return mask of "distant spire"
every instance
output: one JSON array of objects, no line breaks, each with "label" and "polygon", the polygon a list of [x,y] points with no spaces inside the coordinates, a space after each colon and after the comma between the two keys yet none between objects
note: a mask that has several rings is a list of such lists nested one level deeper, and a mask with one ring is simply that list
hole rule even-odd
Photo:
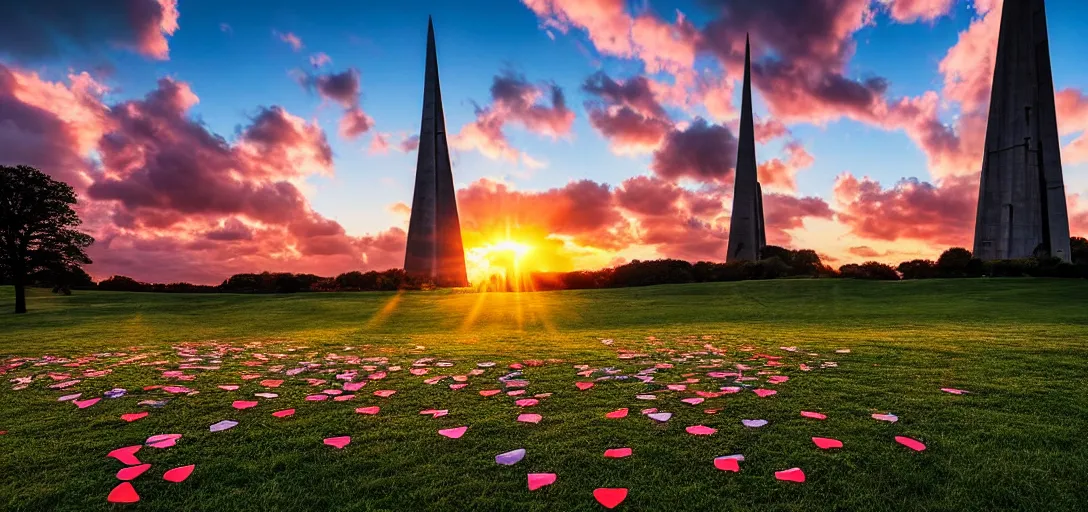
[{"label": "distant spire", "polygon": [[746,35],[746,42],[743,87],[740,125],[738,135],[738,151],[735,169],[734,200],[731,215],[727,261],[747,260],[752,261],[759,259],[761,250],[766,244],[761,187],[758,181],[757,167],[755,150],[754,119],[752,108],[750,36]]}]

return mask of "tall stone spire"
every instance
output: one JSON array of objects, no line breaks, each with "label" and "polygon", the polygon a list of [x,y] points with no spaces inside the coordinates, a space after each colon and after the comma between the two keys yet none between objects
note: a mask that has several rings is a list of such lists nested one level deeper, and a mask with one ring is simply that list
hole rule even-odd
[{"label": "tall stone spire", "polygon": [[742,106],[739,134],[738,152],[735,170],[734,198],[730,225],[727,262],[745,260],[754,261],[760,259],[760,253],[766,243],[761,185],[758,181],[754,131],[754,119],[752,109],[750,41],[746,39],[746,46]]},{"label": "tall stone spire", "polygon": [[415,186],[408,234],[404,268],[407,273],[432,278],[439,286],[468,286],[466,268],[443,112],[433,24],[429,18],[422,118],[419,139]]},{"label": "tall stone spire", "polygon": [[974,255],[984,260],[1022,258],[1037,255],[1050,255],[1069,261],[1071,257],[1069,223],[1064,189],[1044,0],[1006,0],[1003,7],[982,168],[975,230]]}]

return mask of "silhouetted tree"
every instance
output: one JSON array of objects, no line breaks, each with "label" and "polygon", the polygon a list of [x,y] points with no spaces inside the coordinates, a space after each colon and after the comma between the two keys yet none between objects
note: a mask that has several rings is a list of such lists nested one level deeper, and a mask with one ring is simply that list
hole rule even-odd
[{"label": "silhouetted tree", "polygon": [[965,277],[972,259],[972,253],[966,249],[962,248],[952,248],[943,252],[936,263],[937,270],[940,277]]},{"label": "silhouetted tree", "polygon": [[15,313],[26,313],[25,287],[28,283],[28,276],[44,269],[50,269],[56,272],[68,271],[75,265],[91,263],[84,250],[94,242],[92,237],[75,229],[82,223],[71,206],[77,202],[74,190],[67,184],[56,181],[33,167],[19,166],[0,166],[0,268],[0,272],[9,275],[15,288]]},{"label": "silhouetted tree", "polygon": [[916,259],[907,262],[903,262],[897,267],[897,271],[901,274],[903,279],[930,279],[938,276],[937,266],[933,261],[929,260]]},{"label": "silhouetted tree", "polygon": [[1081,237],[1071,237],[1070,241],[1071,249],[1071,259],[1074,264],[1084,264],[1088,265],[1088,239]]},{"label": "silhouetted tree", "polygon": [[872,280],[899,280],[900,277],[896,270],[888,265],[873,261],[869,261],[861,265],[853,264],[844,265],[839,269],[840,273],[843,278],[863,279]]}]

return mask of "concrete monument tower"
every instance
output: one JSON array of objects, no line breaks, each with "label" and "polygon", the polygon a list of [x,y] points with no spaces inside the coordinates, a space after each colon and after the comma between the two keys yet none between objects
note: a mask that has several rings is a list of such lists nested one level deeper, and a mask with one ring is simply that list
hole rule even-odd
[{"label": "concrete monument tower", "polygon": [[407,273],[431,278],[440,286],[468,286],[466,268],[443,112],[433,24],[429,18],[422,118],[419,139],[415,186],[407,242],[404,268]]},{"label": "concrete monument tower", "polygon": [[1048,255],[1070,261],[1070,235],[1063,179],[1045,12],[1044,0],[1005,0],[1002,14],[982,168],[974,241],[974,256],[984,260],[1021,258]]},{"label": "concrete monument tower", "polygon": [[746,260],[755,261],[760,259],[760,253],[766,243],[761,185],[758,181],[755,150],[754,121],[752,109],[750,42],[746,41],[742,107],[739,133],[738,152],[735,170],[734,196],[729,235],[727,262]]}]

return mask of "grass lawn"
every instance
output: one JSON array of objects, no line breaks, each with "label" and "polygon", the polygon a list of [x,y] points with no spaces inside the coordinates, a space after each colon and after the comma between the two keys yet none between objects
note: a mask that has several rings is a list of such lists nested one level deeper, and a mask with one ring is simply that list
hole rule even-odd
[{"label": "grass lawn", "polygon": [[[1088,508],[1084,483],[1088,465],[1088,280],[978,279],[895,282],[789,280],[529,294],[417,293],[391,294],[189,295],[77,292],[68,298],[33,289],[27,315],[13,316],[13,290],[0,287],[0,370],[17,358],[32,358],[0,377],[0,490],[0,511],[195,510],[207,511],[334,510],[604,510],[592,495],[597,488],[627,488],[628,496],[615,510],[1072,510]],[[123,464],[105,454],[168,433],[184,434],[175,447],[144,447],[135,455],[152,469],[132,481],[141,502],[125,506],[106,503]],[[341,388],[347,371],[357,370],[356,383],[385,370],[347,401],[306,401],[303,397]],[[526,394],[483,397],[478,391],[501,388],[512,363],[541,360],[523,370]],[[80,392],[84,401],[114,388],[125,388],[128,394],[81,409],[57,397]],[[192,463],[197,468],[184,483],[165,482],[163,471]],[[527,473],[556,473],[555,484],[529,492]],[[715,469],[714,458],[744,454],[738,473]],[[497,465],[494,455],[522,447],[528,454],[513,466]],[[777,481],[774,472],[797,467],[807,475],[804,483]],[[680,401],[736,385],[741,392],[710,397],[696,406]],[[838,438],[844,448],[821,451],[810,438]],[[640,412],[647,407],[674,414],[667,422],[656,422]],[[894,442],[904,435],[927,445],[920,453]],[[717,429],[713,436],[690,435],[685,429],[698,424]],[[324,445],[323,438],[352,436],[343,450]],[[437,430],[469,426],[463,438],[447,439]],[[224,419],[240,422],[230,430],[209,433],[209,426]],[[631,447],[629,458],[607,459],[605,449]],[[734,371],[741,363],[746,381],[707,375]],[[428,385],[425,378],[469,375],[463,390],[450,377]],[[198,394],[171,394],[153,385],[189,387]],[[519,407],[514,401],[549,392],[535,406]],[[256,400],[260,405],[243,411],[231,408],[234,400]],[[745,428],[741,419],[768,419],[762,428]],[[48,387],[69,379],[51,372],[82,381],[63,390]],[[543,416],[539,424],[517,422],[522,413]],[[181,382],[162,373],[177,370],[196,379]],[[628,417],[608,420],[605,413],[629,407]],[[128,424],[120,415],[147,411],[148,416]],[[894,413],[899,422],[876,421],[873,413]],[[377,415],[356,414],[356,407],[380,406]],[[823,421],[800,417],[800,410],[828,415]],[[420,415],[424,409],[446,409],[446,417]],[[138,405],[143,400],[168,400],[161,408]],[[289,418],[272,418],[272,411],[297,409]],[[285,380],[279,388],[264,388],[262,379]],[[774,389],[778,394],[761,399],[753,389]],[[968,390],[962,397],[941,391],[941,387]],[[372,395],[380,389],[398,391],[387,399]],[[113,373],[87,378],[83,373],[106,369]],[[15,379],[35,376],[24,390]],[[692,379],[685,390],[666,389]],[[41,361],[46,354],[72,360]],[[596,382],[582,391],[574,382]],[[185,363],[217,369],[182,368]]]}]

